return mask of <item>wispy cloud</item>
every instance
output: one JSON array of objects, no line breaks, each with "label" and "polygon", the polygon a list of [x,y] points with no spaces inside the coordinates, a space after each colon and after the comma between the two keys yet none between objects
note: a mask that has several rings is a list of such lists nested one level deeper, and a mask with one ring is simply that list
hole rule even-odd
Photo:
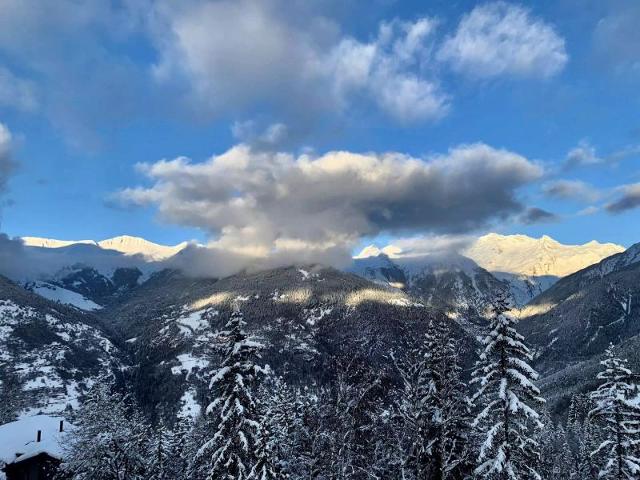
[{"label": "wispy cloud", "polygon": [[640,155],[640,145],[628,145],[605,155],[598,154],[595,147],[587,140],[583,139],[573,148],[567,153],[564,165],[564,170],[569,170],[581,167],[585,167],[601,165],[614,165],[628,158],[635,156]]},{"label": "wispy cloud", "polygon": [[577,180],[571,180],[561,179],[548,182],[543,185],[542,189],[545,195],[552,198],[567,200],[574,200],[591,203],[601,198],[601,194],[599,190],[583,181]]},{"label": "wispy cloud", "polygon": [[569,58],[565,48],[565,41],[551,25],[533,15],[527,8],[502,2],[494,2],[478,6],[462,18],[456,32],[445,41],[438,53],[438,59],[449,63],[454,70],[479,78],[489,78],[503,75],[521,77],[546,78],[556,75],[563,69]]}]

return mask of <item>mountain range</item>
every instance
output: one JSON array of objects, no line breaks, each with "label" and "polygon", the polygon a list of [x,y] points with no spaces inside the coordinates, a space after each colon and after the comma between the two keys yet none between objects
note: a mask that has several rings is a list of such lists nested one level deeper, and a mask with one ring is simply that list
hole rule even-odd
[{"label": "mountain range", "polygon": [[102,241],[65,242],[32,238],[24,239],[24,249],[53,267],[43,276],[0,278],[0,365],[6,377],[0,379],[20,400],[15,411],[56,413],[72,407],[102,371],[114,365],[139,399],[155,416],[192,416],[198,414],[206,392],[208,370],[216,357],[214,332],[221,328],[233,309],[239,306],[245,314],[250,332],[266,344],[265,360],[291,383],[324,382],[332,369],[330,363],[360,357],[384,370],[389,363],[389,353],[427,329],[430,319],[447,315],[469,367],[489,303],[499,290],[509,289],[516,296],[523,281],[538,282],[539,290],[519,299],[520,329],[535,350],[537,368],[544,374],[541,381],[551,405],[561,411],[569,393],[584,390],[596,367],[596,362],[610,341],[626,352],[634,365],[640,365],[637,297],[640,293],[640,244],[628,248],[594,242],[579,246],[565,246],[545,236],[539,239],[491,234],[476,241],[462,252],[404,256],[399,250],[368,248],[343,270],[314,265],[300,265],[232,275],[224,278],[196,278],[166,267],[164,261],[185,249],[186,243],[169,248],[130,236]]}]

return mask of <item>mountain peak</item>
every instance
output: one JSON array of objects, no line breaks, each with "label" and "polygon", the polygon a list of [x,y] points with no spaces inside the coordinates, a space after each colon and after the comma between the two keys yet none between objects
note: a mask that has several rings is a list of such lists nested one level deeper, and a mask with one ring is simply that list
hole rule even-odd
[{"label": "mountain peak", "polygon": [[478,238],[463,254],[471,258],[484,268],[490,271],[532,276],[548,276],[563,277],[596,263],[605,258],[625,250],[622,246],[610,243],[600,243],[594,240],[582,245],[565,245],[545,234],[538,239],[523,235],[503,235],[491,233]]}]

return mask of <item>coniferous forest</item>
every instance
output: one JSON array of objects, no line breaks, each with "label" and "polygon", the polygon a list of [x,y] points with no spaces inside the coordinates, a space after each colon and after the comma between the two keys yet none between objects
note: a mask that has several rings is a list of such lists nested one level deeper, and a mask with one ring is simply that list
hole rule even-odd
[{"label": "coniferous forest", "polygon": [[506,295],[498,295],[493,301],[490,320],[480,341],[475,365],[468,373],[461,368],[459,348],[446,321],[431,321],[426,332],[403,353],[389,352],[391,371],[376,371],[356,357],[335,365],[331,380],[324,386],[288,384],[261,360],[262,345],[246,334],[242,310],[236,309],[216,338],[222,360],[209,379],[209,404],[197,419],[150,423],[134,398],[120,392],[113,378],[103,377],[94,385],[75,417],[77,427],[58,476],[76,480],[148,479],[245,480],[294,479],[514,479],[631,479],[640,477],[640,411],[636,376],[609,346],[597,376],[598,385],[594,392],[572,396],[566,415],[560,418],[548,411],[536,382],[538,375],[530,365],[533,356],[522,335],[516,331]]}]

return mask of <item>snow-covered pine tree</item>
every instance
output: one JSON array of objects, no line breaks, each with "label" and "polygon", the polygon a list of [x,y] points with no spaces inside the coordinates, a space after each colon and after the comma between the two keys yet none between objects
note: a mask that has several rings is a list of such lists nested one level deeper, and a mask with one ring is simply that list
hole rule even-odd
[{"label": "snow-covered pine tree", "polygon": [[410,352],[405,360],[395,362],[403,383],[398,409],[403,431],[407,435],[405,439],[405,469],[411,469],[416,478],[431,478],[435,480],[462,478],[472,471],[469,446],[471,415],[471,403],[464,393],[464,387],[461,381],[461,368],[459,364],[459,351],[449,325],[443,317],[431,321],[424,339]]},{"label": "snow-covered pine tree", "polygon": [[24,393],[22,389],[23,385],[14,365],[9,365],[8,362],[0,362],[0,425],[16,420],[18,414],[21,410],[24,398]]},{"label": "snow-covered pine tree", "polygon": [[544,426],[538,433],[540,448],[540,460],[537,467],[537,471],[543,479],[564,480],[570,480],[576,478],[576,465],[568,443],[566,432],[561,425],[554,423],[547,411],[545,411],[541,419]]},{"label": "snow-covered pine tree", "polygon": [[111,391],[110,379],[103,377],[92,387],[82,405],[75,420],[77,427],[69,437],[65,458],[61,466],[66,478],[74,480],[143,480],[147,474],[148,427],[133,405],[127,405],[127,398]]},{"label": "snow-covered pine tree", "polygon": [[271,377],[268,382],[264,383],[260,391],[263,424],[270,432],[268,439],[269,443],[268,448],[272,451],[270,456],[277,461],[276,468],[284,475],[291,475],[300,469],[299,464],[308,461],[303,453],[305,438],[303,421],[304,411],[303,403],[298,389],[291,387],[281,377]]},{"label": "snow-covered pine tree", "polygon": [[590,453],[602,442],[598,440],[599,434],[596,428],[595,422],[595,418],[589,418],[589,413],[593,407],[593,403],[588,394],[573,394],[571,400],[569,407],[567,423],[567,435],[570,446],[574,453],[574,474],[571,480],[595,480],[598,476],[598,469]]},{"label": "snow-covered pine tree", "polygon": [[326,480],[354,480],[374,478],[395,478],[388,475],[386,471],[388,465],[382,462],[377,449],[380,439],[378,427],[384,416],[384,406],[380,398],[385,390],[380,372],[374,372],[370,365],[361,357],[355,355],[349,359],[336,359],[332,367],[335,376],[328,387],[319,390],[319,397],[311,460],[315,478]]},{"label": "snow-covered pine tree", "polygon": [[260,359],[259,351],[263,348],[261,344],[249,339],[243,328],[245,324],[241,313],[236,308],[226,325],[225,331],[219,332],[218,337],[224,339],[226,346],[225,357],[220,367],[214,373],[210,382],[210,388],[214,393],[214,399],[206,409],[207,422],[214,433],[203,445],[198,453],[198,457],[207,456],[206,464],[209,480],[244,480],[249,478],[253,468],[257,462],[257,451],[260,441],[260,421],[257,404],[254,393],[260,376],[268,373],[268,368],[264,368],[256,363]]},{"label": "snow-covered pine tree", "polygon": [[269,423],[263,419],[258,430],[256,437],[256,462],[252,468],[249,477],[252,480],[276,480],[284,478],[280,470],[274,445],[271,439],[271,433]]},{"label": "snow-covered pine tree", "polygon": [[471,416],[471,404],[461,380],[460,352],[447,319],[442,317],[432,320],[425,344],[427,361],[429,372],[429,393],[425,407],[431,413],[430,419],[433,436],[431,450],[434,458],[432,471],[434,480],[444,480],[462,478],[471,472],[471,452],[469,447]]},{"label": "snow-covered pine tree", "polygon": [[636,398],[632,398],[636,390],[631,371],[626,366],[627,361],[621,359],[616,356],[613,345],[609,345],[605,353],[605,357],[601,362],[603,369],[596,377],[603,382],[591,395],[591,399],[595,402],[595,406],[588,415],[596,420],[601,429],[604,439],[600,445],[592,452],[592,456],[599,460],[600,467],[599,478],[621,480],[640,479],[640,408],[637,403]]},{"label": "snow-covered pine tree", "polygon": [[510,308],[507,293],[499,293],[493,301],[489,332],[481,341],[484,346],[473,374],[472,383],[478,384],[478,390],[472,399],[480,410],[473,423],[479,430],[481,440],[475,472],[479,477],[486,479],[522,480],[541,478],[535,468],[537,461],[539,446],[534,437],[535,429],[542,427],[536,408],[545,403],[534,383],[538,376],[529,363],[532,359],[532,354],[524,343],[524,339],[514,328],[516,321],[509,313]]},{"label": "snow-covered pine tree", "polygon": [[185,424],[179,422],[173,430],[168,428],[164,425],[160,425],[152,432],[149,447],[146,478],[149,480],[178,480],[191,478],[186,476],[187,468],[187,464],[184,454],[184,446],[187,432]]}]

